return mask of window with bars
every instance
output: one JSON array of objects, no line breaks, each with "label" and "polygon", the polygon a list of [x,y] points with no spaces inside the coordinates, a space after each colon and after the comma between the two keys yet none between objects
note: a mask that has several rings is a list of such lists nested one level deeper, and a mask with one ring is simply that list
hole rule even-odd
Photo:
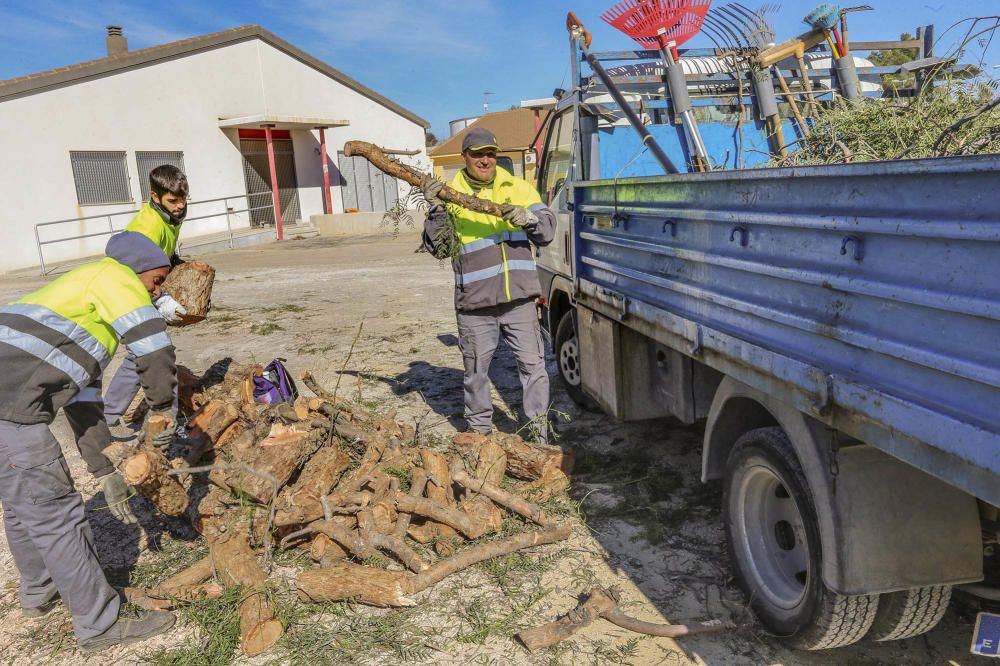
[{"label": "window with bars", "polygon": [[126,151],[70,151],[70,158],[79,205],[131,203],[132,199],[126,163]]},{"label": "window with bars", "polygon": [[150,195],[149,173],[157,167],[166,164],[170,164],[184,171],[183,151],[136,151],[136,162],[142,197],[142,201],[149,201]]}]

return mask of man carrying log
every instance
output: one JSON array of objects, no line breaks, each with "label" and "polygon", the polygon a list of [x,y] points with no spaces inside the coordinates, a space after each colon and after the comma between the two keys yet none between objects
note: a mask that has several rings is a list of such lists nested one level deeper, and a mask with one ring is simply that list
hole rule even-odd
[{"label": "man carrying log", "polygon": [[[177,242],[182,224],[187,212],[188,181],[184,173],[173,165],[165,164],[154,169],[149,173],[150,199],[126,227],[126,231],[137,232],[152,240],[170,259],[171,268],[183,262],[176,253]],[[127,410],[138,391],[140,384],[137,372],[135,356],[129,351],[115,374],[105,394],[105,418],[109,424],[115,425]],[[161,290],[160,295],[154,299],[154,304],[168,324],[177,324],[188,311],[165,290]],[[173,412],[176,418],[177,409],[175,405]]]},{"label": "man carrying log", "polygon": [[119,616],[121,597],[106,579],[97,558],[81,495],[76,491],[60,446],[48,428],[59,409],[63,408],[89,471],[99,480],[112,515],[129,525],[137,522],[128,505],[128,486],[101,451],[112,442],[100,397],[101,375],[121,340],[136,358],[138,375],[152,409],[169,415],[175,388],[175,356],[161,316],[152,304],[169,269],[168,255],[142,234],[125,232],[110,238],[104,259],[77,268],[48,285],[0,309],[0,366],[4,371],[0,384],[0,491],[8,543],[20,576],[20,600],[24,617],[42,617],[51,611],[61,597],[72,613],[74,630],[81,648],[88,652],[140,640],[167,630],[175,621],[171,613],[151,613],[136,617]]},{"label": "man carrying log", "polygon": [[460,346],[464,363],[464,409],[469,431],[488,433],[492,428],[492,399],[487,371],[501,335],[516,357],[523,394],[523,407],[532,435],[544,444],[548,431],[549,382],[544,361],[544,351],[534,300],[542,294],[535,266],[533,246],[546,246],[553,240],[556,218],[531,184],[496,166],[497,139],[486,128],[474,128],[466,134],[461,149],[466,164],[449,185],[458,192],[501,204],[502,218],[470,210],[438,199],[443,183],[428,175],[420,185],[430,206],[425,223],[423,238],[425,248],[439,258],[451,257],[455,278],[455,300]]}]

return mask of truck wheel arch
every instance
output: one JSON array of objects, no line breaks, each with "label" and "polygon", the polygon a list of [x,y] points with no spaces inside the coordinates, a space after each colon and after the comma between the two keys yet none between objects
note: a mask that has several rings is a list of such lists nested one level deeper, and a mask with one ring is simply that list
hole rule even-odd
[{"label": "truck wheel arch", "polygon": [[[758,427],[779,426],[787,433],[814,498],[822,552],[822,579],[834,592],[850,595],[890,592],[920,587],[968,582],[982,579],[982,547],[976,499],[870,446],[859,443],[833,452],[834,431],[801,411],[727,376],[716,391],[706,425],[703,448],[702,481],[722,478],[731,449],[741,435]],[[899,533],[901,516],[906,518],[905,536]]]},{"label": "truck wheel arch", "polygon": [[561,276],[555,276],[552,281],[548,297],[548,315],[547,328],[551,335],[555,335],[556,329],[564,314],[572,310],[574,306],[571,298],[572,286],[570,282]]}]

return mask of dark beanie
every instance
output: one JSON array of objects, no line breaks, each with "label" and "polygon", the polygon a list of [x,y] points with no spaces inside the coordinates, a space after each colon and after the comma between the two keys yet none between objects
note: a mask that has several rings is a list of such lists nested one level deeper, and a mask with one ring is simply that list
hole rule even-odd
[{"label": "dark beanie", "polygon": [[169,259],[162,249],[146,236],[137,232],[125,231],[112,236],[109,240],[106,247],[106,255],[111,258],[129,267],[136,273],[140,273],[162,267],[170,267]]}]

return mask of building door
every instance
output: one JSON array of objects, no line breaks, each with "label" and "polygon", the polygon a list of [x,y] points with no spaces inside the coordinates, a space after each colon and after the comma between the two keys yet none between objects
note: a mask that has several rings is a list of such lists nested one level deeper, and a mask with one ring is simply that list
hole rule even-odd
[{"label": "building door", "polygon": [[345,212],[349,209],[355,209],[360,212],[383,212],[395,205],[399,197],[399,181],[372,165],[364,157],[347,157],[341,150],[338,154],[338,159]]},{"label": "building door", "polygon": [[[241,154],[243,158],[244,173],[250,212],[251,225],[256,227],[276,224],[271,199],[271,183],[267,147],[264,130],[250,130],[240,129],[239,133]],[[286,224],[301,220],[301,209],[299,201],[292,142],[288,130],[272,130],[272,138],[282,219]]]}]

